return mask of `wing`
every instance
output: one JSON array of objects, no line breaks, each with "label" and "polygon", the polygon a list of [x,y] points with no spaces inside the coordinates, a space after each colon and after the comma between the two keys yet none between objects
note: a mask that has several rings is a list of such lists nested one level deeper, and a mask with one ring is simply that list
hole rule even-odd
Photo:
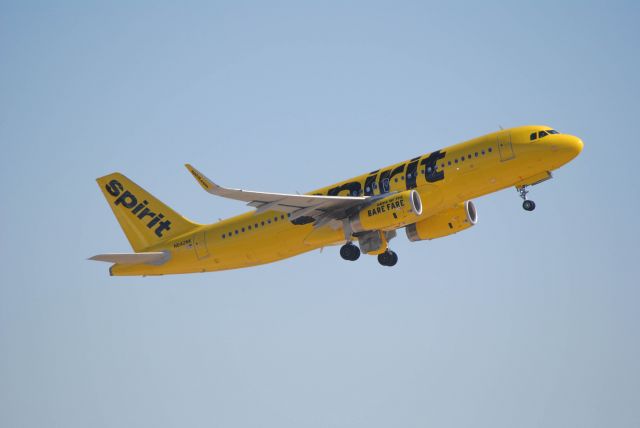
[{"label": "wing", "polygon": [[247,202],[247,205],[257,208],[256,213],[262,213],[270,210],[288,213],[291,221],[295,224],[304,224],[314,222],[316,227],[347,217],[352,210],[367,204],[378,197],[356,196],[339,196],[307,195],[272,193],[249,191],[222,187],[213,182],[190,164],[185,164],[187,168],[203,188],[211,194],[223,197]]}]

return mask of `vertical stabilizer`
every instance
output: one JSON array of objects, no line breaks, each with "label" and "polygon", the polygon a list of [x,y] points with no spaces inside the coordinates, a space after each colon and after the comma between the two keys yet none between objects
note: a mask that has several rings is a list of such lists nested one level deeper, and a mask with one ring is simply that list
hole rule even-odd
[{"label": "vertical stabilizer", "polygon": [[186,219],[136,184],[120,173],[113,173],[96,180],[122,228],[134,251],[139,252],[163,242],[181,235],[200,226]]}]

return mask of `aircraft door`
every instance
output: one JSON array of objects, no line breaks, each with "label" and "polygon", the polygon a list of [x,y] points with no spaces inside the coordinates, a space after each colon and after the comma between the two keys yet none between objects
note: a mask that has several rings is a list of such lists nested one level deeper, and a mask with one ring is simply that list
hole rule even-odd
[{"label": "aircraft door", "polygon": [[194,248],[196,255],[199,260],[208,257],[209,253],[206,241],[206,236],[205,231],[195,233],[194,238]]},{"label": "aircraft door", "polygon": [[515,158],[515,154],[513,149],[510,132],[505,131],[498,134],[497,140],[500,157],[501,161],[507,161]]}]

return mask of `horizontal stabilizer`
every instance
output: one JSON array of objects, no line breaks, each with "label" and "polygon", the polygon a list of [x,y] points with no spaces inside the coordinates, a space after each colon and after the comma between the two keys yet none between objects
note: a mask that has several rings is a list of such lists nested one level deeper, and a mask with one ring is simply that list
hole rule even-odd
[{"label": "horizontal stabilizer", "polygon": [[144,252],[142,253],[114,253],[97,255],[89,258],[89,260],[101,261],[106,262],[120,264],[139,264],[141,263],[153,265],[163,265],[169,258],[169,252]]}]

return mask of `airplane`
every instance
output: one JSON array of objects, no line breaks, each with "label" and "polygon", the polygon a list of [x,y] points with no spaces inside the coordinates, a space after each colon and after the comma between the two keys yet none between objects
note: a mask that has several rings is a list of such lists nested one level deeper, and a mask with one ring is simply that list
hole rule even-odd
[{"label": "airplane", "polygon": [[112,173],[96,180],[135,253],[112,253],[93,256],[89,259],[112,263],[109,271],[112,276],[140,276],[220,271],[266,264],[325,247],[341,245],[339,253],[344,260],[356,261],[363,253],[376,256],[381,266],[394,266],[398,261],[398,255],[389,248],[389,242],[396,237],[398,229],[404,228],[408,239],[413,242],[441,238],[467,229],[477,224],[478,216],[472,199],[513,186],[523,200],[523,210],[534,211],[535,203],[527,197],[530,187],[552,178],[552,172],[575,158],[583,149],[583,141],[575,136],[561,133],[548,126],[522,126],[492,133],[398,163],[304,194],[269,193],[221,187],[189,164],[185,165],[204,190],[215,196],[243,201],[254,210],[210,225],[197,224],[183,217],[122,174]]}]

